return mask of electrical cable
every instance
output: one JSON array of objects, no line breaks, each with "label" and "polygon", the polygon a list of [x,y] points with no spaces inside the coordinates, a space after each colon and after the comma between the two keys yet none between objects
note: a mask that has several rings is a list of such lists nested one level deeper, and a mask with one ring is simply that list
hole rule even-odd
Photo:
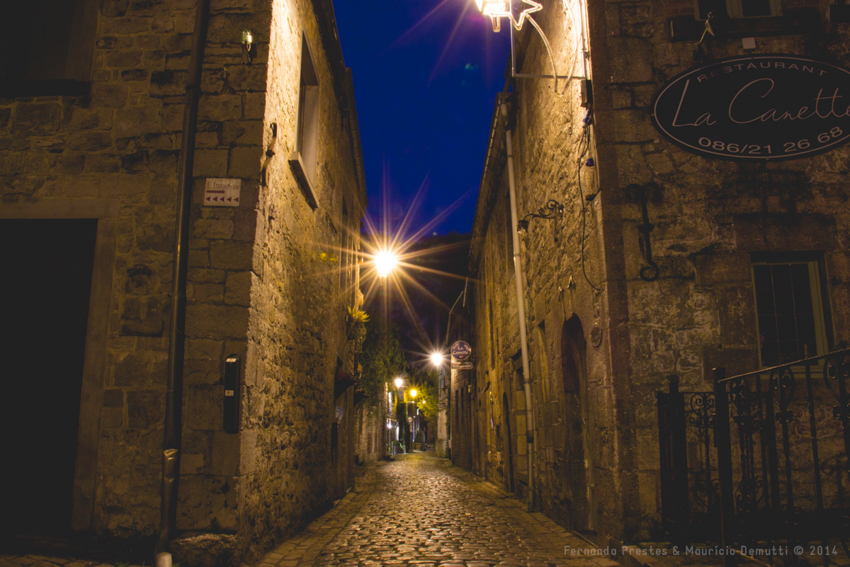
[{"label": "electrical cable", "polygon": [[578,159],[578,166],[577,179],[581,202],[581,211],[582,229],[581,244],[580,248],[581,252],[581,265],[584,278],[594,291],[599,292],[599,288],[591,282],[586,272],[584,251],[585,247],[586,223],[585,217],[586,213],[587,202],[584,197],[581,182],[581,174],[582,162],[590,146],[590,141],[588,129],[592,120],[592,109],[588,108],[587,114],[585,118],[585,125],[579,143],[580,147],[584,141],[584,148],[581,152]]}]

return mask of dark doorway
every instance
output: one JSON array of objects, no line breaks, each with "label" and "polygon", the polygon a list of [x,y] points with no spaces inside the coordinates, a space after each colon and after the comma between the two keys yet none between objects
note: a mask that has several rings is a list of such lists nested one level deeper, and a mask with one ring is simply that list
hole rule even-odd
[{"label": "dark doorway", "polygon": [[0,266],[4,267],[0,283],[0,353],[2,360],[3,409],[0,413],[0,450],[4,463],[0,471],[0,527],[7,533],[55,534],[70,530],[84,357],[97,223],[96,219],[61,219],[57,220],[0,220]]},{"label": "dark doorway", "polygon": [[569,521],[572,528],[580,530],[594,529],[593,502],[593,495],[588,489],[593,486],[591,454],[589,447],[589,435],[587,405],[586,344],[582,325],[578,317],[574,316],[564,323],[561,336],[561,357],[565,407],[564,437],[565,441],[562,471],[567,483],[567,496],[569,508]]},{"label": "dark doorway", "polygon": [[511,423],[511,418],[509,402],[507,393],[503,393],[503,407],[505,443],[504,445],[505,455],[505,475],[506,489],[510,492],[514,492],[513,450],[513,443]]}]

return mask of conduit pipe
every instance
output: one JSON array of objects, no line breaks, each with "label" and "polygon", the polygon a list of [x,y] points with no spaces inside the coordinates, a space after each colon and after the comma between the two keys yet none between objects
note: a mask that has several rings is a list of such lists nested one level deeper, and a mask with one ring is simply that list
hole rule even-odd
[{"label": "conduit pipe", "polygon": [[534,509],[534,469],[535,447],[532,404],[531,379],[529,364],[524,293],[522,278],[522,267],[518,229],[518,219],[512,143],[512,126],[507,106],[508,94],[503,92],[500,96],[500,110],[505,123],[505,136],[511,220],[511,231],[513,246],[513,258],[514,262],[520,339],[526,412],[526,423],[527,445],[529,497],[528,507],[530,511]]},{"label": "conduit pipe", "polygon": [[[197,0],[195,21],[183,118],[182,141],[178,167],[178,197],[175,232],[169,337],[169,354],[162,462],[161,515],[160,531],[155,551],[157,555],[167,553],[176,525],[181,445],[182,441],[182,399],[185,341],[186,299],[189,227],[193,180],[193,166],[204,47],[206,42],[211,0]],[[164,560],[170,564],[170,556],[157,559],[157,566]]]}]

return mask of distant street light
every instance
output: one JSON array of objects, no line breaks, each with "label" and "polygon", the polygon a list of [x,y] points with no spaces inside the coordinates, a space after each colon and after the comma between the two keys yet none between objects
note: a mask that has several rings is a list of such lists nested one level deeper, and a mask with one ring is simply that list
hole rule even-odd
[{"label": "distant street light", "polygon": [[415,398],[419,392],[414,388],[409,391],[410,393],[411,398]]},{"label": "distant street light", "polygon": [[391,271],[398,265],[398,258],[395,253],[388,251],[382,251],[374,256],[375,265],[377,273],[380,278],[386,278]]},{"label": "distant street light", "polygon": [[429,356],[430,360],[433,365],[438,367],[442,365],[443,361],[444,358],[442,353],[438,352],[434,352]]},{"label": "distant street light", "polygon": [[404,381],[403,380],[401,377],[397,377],[396,379],[395,377],[394,383],[397,389],[400,389],[402,386]]}]

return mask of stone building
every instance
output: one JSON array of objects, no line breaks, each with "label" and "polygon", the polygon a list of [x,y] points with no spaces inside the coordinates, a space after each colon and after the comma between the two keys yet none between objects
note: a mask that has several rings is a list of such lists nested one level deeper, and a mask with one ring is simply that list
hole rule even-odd
[{"label": "stone building", "polygon": [[[551,69],[576,79],[513,78],[496,104],[474,221],[470,276],[477,282],[469,315],[475,324],[472,343],[475,370],[452,374],[452,459],[534,501],[533,505],[566,526],[624,539],[658,536],[661,506],[658,424],[655,395],[676,374],[684,390],[711,391],[714,367],[725,367],[731,375],[846,347],[850,331],[850,240],[847,184],[850,122],[847,106],[850,30],[841,7],[790,0],[757,4],[741,0],[712,4],[683,0],[582,2],[550,1],[534,16],[549,40],[551,53],[530,25],[516,33],[515,74],[552,75]],[[794,314],[803,322],[796,332],[780,321],[778,339],[766,304],[786,288],[770,279],[771,272],[792,270],[801,282]],[[521,259],[529,361],[523,370],[513,253]],[[511,219],[506,129],[512,133],[517,219]],[[727,120],[700,91],[712,81],[734,111]],[[511,227],[524,217],[528,221],[515,252]],[[726,92],[725,82],[759,67],[761,71]],[[531,400],[524,393],[525,374],[530,373]],[[555,214],[553,219],[526,217],[530,213]]]},{"label": "stone building", "polygon": [[[254,556],[328,508],[353,485],[354,418],[351,379],[358,367],[349,349],[346,309],[358,305],[359,265],[356,254],[366,194],[351,73],[344,65],[331,0],[213,0],[206,31],[196,25],[196,0],[37,0],[4,7],[3,39],[10,42],[0,58],[0,249],[3,255],[3,357],[16,360],[2,377],[10,402],[2,423],[17,434],[3,437],[3,454],[16,454],[14,467],[3,466],[2,524],[5,532],[95,533],[100,537],[147,541],[160,530],[163,435],[166,403],[179,164],[193,161],[180,151],[195,36],[203,50],[193,168],[189,173],[190,206],[183,384],[173,398],[182,410],[176,533],[211,534],[223,552],[207,561],[234,562]],[[242,383],[224,388],[226,365],[238,372]]]}]

